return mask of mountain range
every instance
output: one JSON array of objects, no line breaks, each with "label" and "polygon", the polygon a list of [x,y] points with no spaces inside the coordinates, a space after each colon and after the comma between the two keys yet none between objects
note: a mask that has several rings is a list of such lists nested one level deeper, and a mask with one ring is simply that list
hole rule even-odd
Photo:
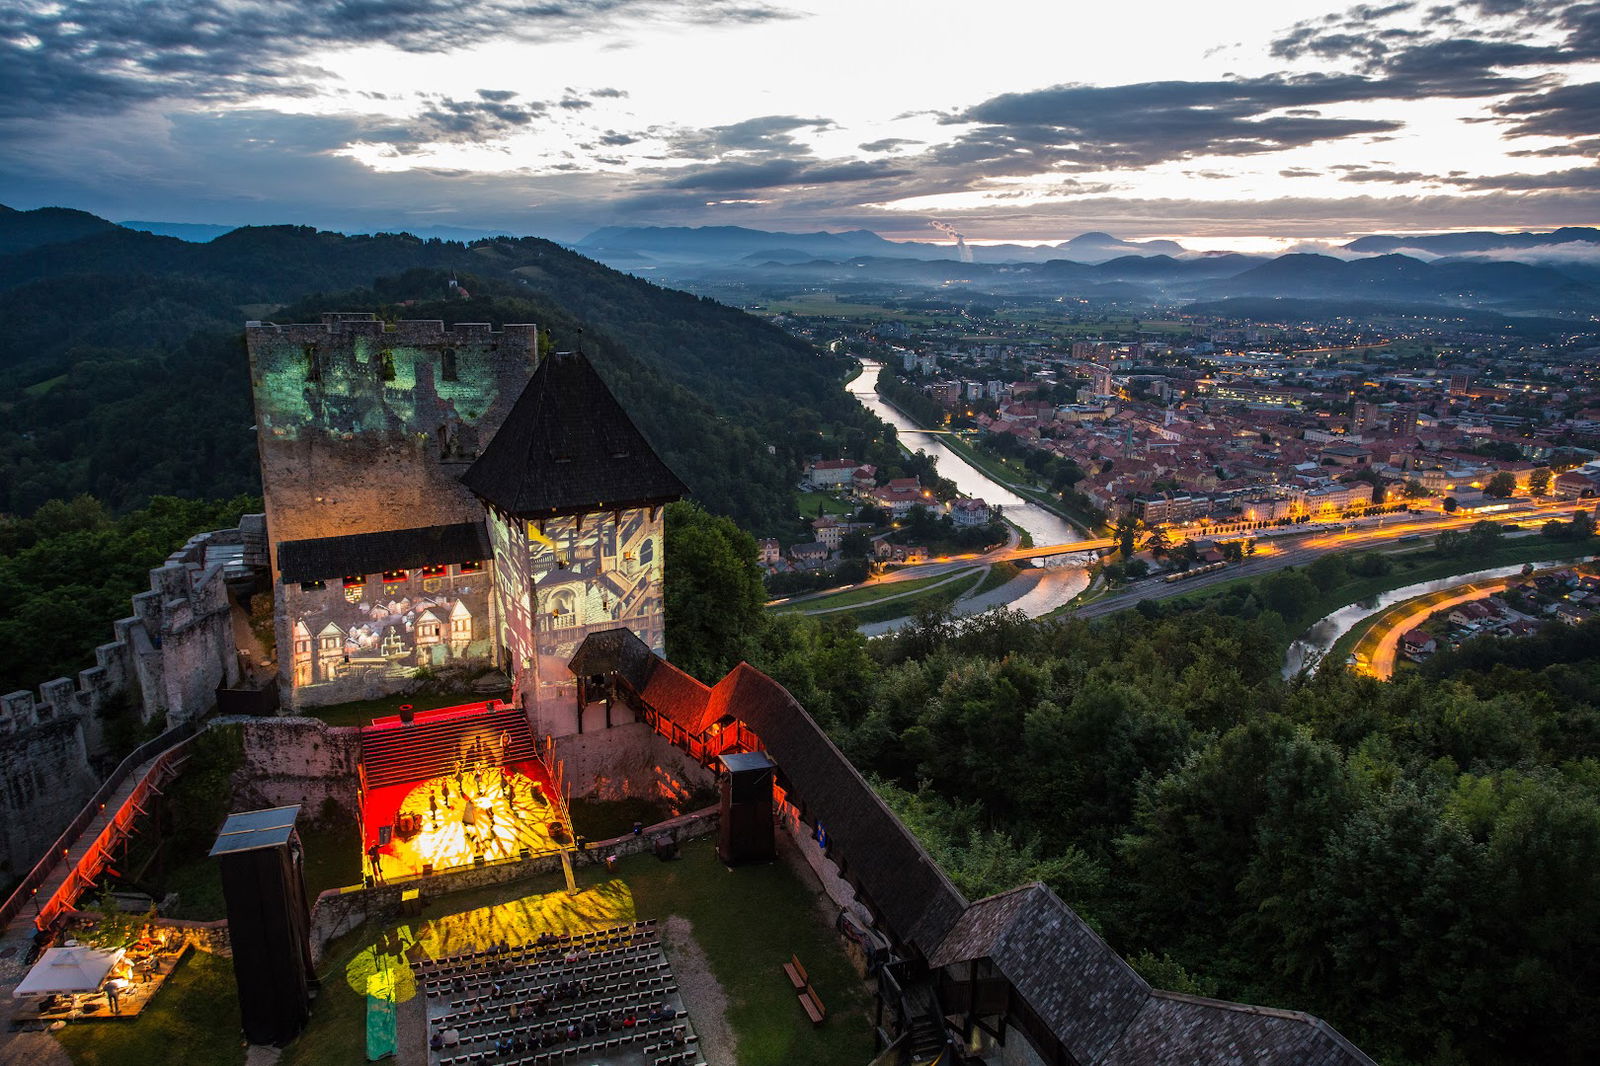
[{"label": "mountain range", "polygon": [[[1437,307],[1483,307],[1510,313],[1592,314],[1600,310],[1600,228],[1570,227],[1548,232],[1477,233],[1363,237],[1348,243],[1343,256],[1297,253],[1275,256],[1189,253],[1173,241],[1130,242],[1096,231],[1048,246],[970,246],[973,262],[960,262],[953,244],[890,241],[869,230],[782,232],[733,227],[643,227],[598,229],[573,246],[580,254],[652,280],[691,288],[808,286],[934,288],[981,295],[1170,304],[1229,298],[1366,300]],[[468,245],[404,235],[338,235],[301,227],[246,227],[212,235],[205,227],[143,222],[121,226],[81,211],[55,207],[19,212],[0,207],[0,287],[74,274],[185,274],[195,287],[230,285],[238,302],[276,302],[296,293],[308,271],[335,285],[363,284],[388,263],[401,270],[414,263],[423,244],[437,249],[420,257],[437,266],[471,270],[483,261]]]}]

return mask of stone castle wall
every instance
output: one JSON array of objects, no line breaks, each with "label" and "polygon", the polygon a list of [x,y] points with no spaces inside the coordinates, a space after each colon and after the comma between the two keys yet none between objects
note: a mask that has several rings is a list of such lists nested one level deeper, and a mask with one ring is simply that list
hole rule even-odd
[{"label": "stone castle wall", "polygon": [[22,690],[0,695],[0,808],[7,824],[0,831],[0,869],[18,875],[30,869],[98,787],[104,768],[103,715],[138,714],[142,722],[167,728],[200,718],[215,706],[217,688],[238,684],[242,671],[232,625],[227,582],[250,580],[265,569],[267,548],[264,515],[246,515],[237,528],[196,535],[149,573],[150,590],[132,597],[132,614],[111,624],[116,638],[95,649],[95,665],[79,672],[76,678],[58,678],[43,683],[37,693]]},{"label": "stone castle wall", "polygon": [[300,804],[304,820],[320,820],[330,802],[342,817],[359,819],[358,766],[361,757],[360,732],[357,727],[332,727],[315,718],[239,718],[243,743],[243,760],[234,782],[234,802],[239,809],[263,808]]},{"label": "stone castle wall", "polygon": [[510,323],[496,332],[487,324],[458,324],[447,330],[441,321],[386,323],[366,314],[324,314],[320,323],[279,325],[251,321],[246,328],[265,505],[274,543],[483,520],[483,509],[458,479],[499,427],[533,371],[537,348],[537,327]]},{"label": "stone castle wall", "polygon": [[[555,738],[555,755],[563,765],[564,776],[573,797],[604,800],[638,797],[662,800],[681,811],[694,791],[715,788],[716,776],[641,721]],[[626,716],[629,712],[620,705],[613,710],[616,717]]]}]

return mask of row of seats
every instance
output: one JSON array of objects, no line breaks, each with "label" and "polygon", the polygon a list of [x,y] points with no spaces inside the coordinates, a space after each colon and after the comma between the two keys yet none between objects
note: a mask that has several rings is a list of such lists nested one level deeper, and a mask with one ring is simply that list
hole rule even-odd
[{"label": "row of seats", "polygon": [[596,966],[652,956],[659,951],[659,940],[651,937],[623,946],[594,951],[575,961],[570,961],[564,956],[512,963],[507,966],[493,965],[487,968],[481,967],[465,973],[425,979],[424,985],[427,995],[439,995],[451,991],[461,991],[506,980],[508,969],[514,975],[519,971],[523,973],[554,972],[563,966],[571,973],[573,967],[589,967],[575,972],[598,972]]},{"label": "row of seats", "polygon": [[[550,1061],[537,1056],[552,1056],[604,1054],[638,1042],[658,1039],[666,1022],[654,1023],[642,1019],[638,1025],[629,1030],[619,1031],[613,1030],[574,1042],[561,1043],[524,1058],[523,1062]],[[502,1029],[492,1035],[530,1038],[537,1029],[549,1043],[568,1027],[564,1024],[559,1026],[541,1025],[524,1025]],[[460,1052],[454,1056],[440,1057],[439,1066],[466,1066],[470,1063],[482,1062],[487,1055],[491,1061],[504,1061],[491,1049]],[[597,1015],[585,1016],[592,1021]],[[649,1046],[658,1047],[658,1042]]]},{"label": "row of seats", "polygon": [[[529,974],[503,978],[501,992],[497,996],[492,990],[474,995],[464,995],[452,998],[444,1006],[448,1012],[470,1011],[479,1003],[486,1007],[507,1001],[511,997],[519,995],[524,998],[542,994],[557,998],[552,990],[561,982],[552,982],[552,974]],[[654,961],[635,966],[583,971],[592,988],[581,991],[628,988],[668,970],[668,963],[658,955]],[[570,974],[558,976],[578,976]]]},{"label": "row of seats", "polygon": [[[660,1002],[652,1000],[620,1000],[610,1007],[556,1017],[550,1016],[517,1022],[502,1021],[497,1024],[479,1023],[465,1027],[453,1026],[461,1034],[457,1046],[466,1047],[502,1035],[520,1033],[526,1036],[539,1032],[548,1039],[575,1026],[581,1030],[586,1023],[598,1028],[602,1017],[608,1021],[606,1031],[620,1033],[649,1029],[677,1018],[678,1012],[669,1008],[667,1016],[656,1017],[651,1012]],[[634,1017],[634,1025],[624,1024],[625,1017]]]},{"label": "row of seats", "polygon": [[481,1013],[473,1010],[455,1011],[439,1015],[436,1021],[440,1025],[475,1026],[498,1020],[518,1020],[522,1017],[536,1018],[559,1017],[580,1010],[619,1009],[628,1002],[637,1000],[640,996],[661,997],[676,987],[670,972],[664,970],[655,976],[635,983],[626,989],[615,986],[606,986],[580,998],[552,1004],[553,1009],[540,1016],[532,1007],[524,1008],[525,1014],[519,1014],[519,1019],[511,1019],[509,1012],[510,1003],[496,1006]]}]

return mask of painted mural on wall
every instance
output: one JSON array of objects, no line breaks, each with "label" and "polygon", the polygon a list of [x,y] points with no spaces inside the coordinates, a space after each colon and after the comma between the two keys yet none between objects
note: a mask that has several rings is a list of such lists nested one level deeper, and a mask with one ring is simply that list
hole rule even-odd
[{"label": "painted mural on wall", "polygon": [[422,670],[472,662],[495,663],[491,565],[487,562],[367,575],[317,583],[323,587],[284,586],[285,607],[291,623],[290,672],[296,703],[322,703],[399,691]]},{"label": "painted mural on wall", "polygon": [[447,330],[439,321],[385,323],[369,315],[331,314],[312,324],[251,324],[247,329],[265,506],[274,543],[482,520],[482,508],[458,478],[503,423],[534,368],[537,344],[536,326],[508,324],[497,332],[485,324],[457,324]]},{"label": "painted mural on wall", "polygon": [[529,553],[526,548],[526,522],[490,510],[487,525],[495,561],[494,576],[500,623],[500,646],[515,677],[531,669],[537,654],[532,597],[533,580],[529,572]]},{"label": "painted mural on wall", "polygon": [[[442,457],[469,460],[481,449],[480,424],[492,415],[491,433],[525,382],[532,363],[532,327],[506,326],[504,333],[491,332],[487,326],[459,325],[447,331],[437,322],[403,322],[389,329],[380,321],[357,318],[321,324],[260,327],[248,331],[260,430],[264,444],[313,436],[343,441],[356,439],[425,442]],[[501,349],[501,340],[529,349],[519,355]]]},{"label": "painted mural on wall", "polygon": [[[515,552],[516,528],[520,526],[524,565],[505,568],[519,571],[531,594],[525,597],[526,611],[517,611],[506,598],[502,642],[508,649],[533,649],[532,655],[517,653],[519,688],[540,701],[569,709],[576,694],[568,664],[583,639],[592,632],[619,627],[630,628],[655,651],[664,651],[664,620],[662,602],[662,521],[659,507],[561,517],[540,523],[514,520],[497,536],[506,538],[506,551]],[[503,549],[496,539],[497,559]]]}]

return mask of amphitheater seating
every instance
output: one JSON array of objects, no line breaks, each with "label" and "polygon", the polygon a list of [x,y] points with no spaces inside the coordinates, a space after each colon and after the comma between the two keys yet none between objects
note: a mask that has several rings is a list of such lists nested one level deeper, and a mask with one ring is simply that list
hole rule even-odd
[{"label": "amphitheater seating", "polygon": [[655,1066],[702,1066],[697,1037],[689,1026],[652,919],[566,937],[546,935],[538,941],[413,962],[413,970],[426,998],[430,1034],[454,1031],[457,1043],[429,1053],[432,1066],[547,1066],[581,1057],[588,1062],[623,1056]]},{"label": "amphitheater seating", "polygon": [[504,761],[508,763],[536,761],[537,755],[525,714],[518,707],[492,701],[475,713],[468,709],[423,713],[408,725],[389,719],[361,730],[362,764],[367,788],[372,789],[450,775],[456,767],[457,761],[476,739],[489,762],[500,763],[499,740],[503,733],[510,738]]}]

